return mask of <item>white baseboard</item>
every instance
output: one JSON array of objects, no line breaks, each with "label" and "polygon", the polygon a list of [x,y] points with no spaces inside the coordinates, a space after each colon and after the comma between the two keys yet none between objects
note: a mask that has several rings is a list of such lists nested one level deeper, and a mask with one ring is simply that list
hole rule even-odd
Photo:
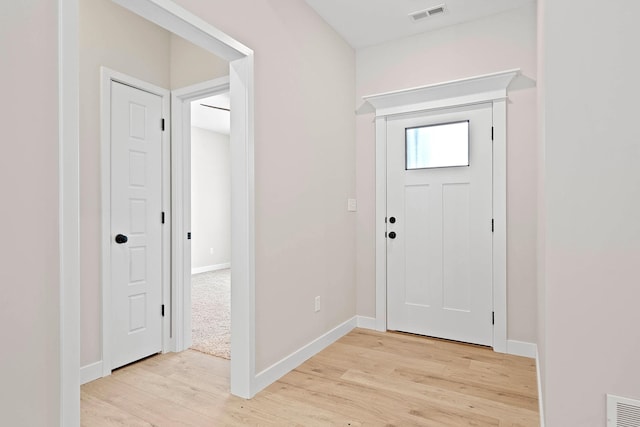
[{"label": "white baseboard", "polygon": [[192,275],[201,273],[215,271],[230,268],[230,263],[221,263],[223,264],[210,265],[208,266],[192,268],[191,273]]},{"label": "white baseboard", "polygon": [[94,363],[84,366],[80,368],[80,377],[81,385],[95,380],[101,378],[103,375],[103,361],[99,361]]},{"label": "white baseboard", "polygon": [[532,358],[536,358],[537,348],[537,344],[525,342],[513,340],[507,340],[507,354]]},{"label": "white baseboard", "polygon": [[542,393],[541,371],[540,370],[540,362],[538,350],[536,345],[536,365],[537,379],[538,393],[539,407],[540,427],[545,427],[544,406],[544,401]]},{"label": "white baseboard", "polygon": [[357,323],[356,315],[354,317],[346,321],[283,359],[257,374],[254,381],[254,389],[256,394],[288,373],[348,333],[356,327]]},{"label": "white baseboard", "polygon": [[361,316],[356,316],[357,327],[365,329],[376,330],[376,319],[371,317]]}]

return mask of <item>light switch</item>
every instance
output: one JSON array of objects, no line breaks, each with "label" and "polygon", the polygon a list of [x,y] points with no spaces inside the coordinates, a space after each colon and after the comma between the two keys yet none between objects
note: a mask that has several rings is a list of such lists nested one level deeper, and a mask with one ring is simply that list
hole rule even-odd
[{"label": "light switch", "polygon": [[356,212],[357,210],[357,200],[353,198],[349,198],[348,201],[347,206],[347,210],[350,212]]}]

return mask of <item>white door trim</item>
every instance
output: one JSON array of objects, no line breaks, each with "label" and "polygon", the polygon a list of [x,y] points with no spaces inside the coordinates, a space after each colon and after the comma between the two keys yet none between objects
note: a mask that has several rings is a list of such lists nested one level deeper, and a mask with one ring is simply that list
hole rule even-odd
[{"label": "white door trim", "polygon": [[[182,351],[192,346],[191,313],[191,288],[184,285],[190,281],[192,273],[190,259],[191,255],[189,246],[184,238],[191,229],[190,219],[191,215],[191,201],[190,197],[191,181],[191,157],[190,101],[203,97],[228,92],[230,85],[230,77],[223,77],[172,91],[171,97],[172,151],[172,227],[173,231],[172,236],[174,244],[172,248],[173,290],[173,312],[175,329],[173,351]],[[231,316],[233,321],[234,305],[237,301],[232,300]],[[239,159],[233,158],[231,168],[232,172],[236,166],[233,161]],[[232,187],[231,194],[236,190]],[[235,375],[232,369],[231,376]]]},{"label": "white door trim", "polygon": [[[111,202],[111,82],[117,82],[160,96],[162,100],[162,117],[166,119],[166,126],[170,126],[170,92],[166,89],[151,84],[105,67],[101,67],[101,108],[100,112],[101,132],[101,276],[102,302],[102,356],[103,376],[111,375],[112,348],[110,328],[112,311],[111,288]],[[171,196],[169,183],[170,179],[169,163],[170,159],[170,128],[165,128],[162,137],[162,211],[169,213]],[[170,287],[168,286],[170,270],[170,222],[166,221],[162,231],[162,301],[167,308],[170,304]],[[169,351],[170,327],[170,316],[166,315],[162,320],[162,352]]]},{"label": "white door trim", "polygon": [[490,74],[415,88],[367,96],[363,98],[375,108],[376,161],[376,329],[382,331],[387,330],[387,280],[386,228],[385,219],[387,215],[387,178],[386,173],[387,151],[387,117],[422,111],[431,111],[489,102],[492,102],[494,132],[493,151],[493,215],[495,223],[492,246],[493,264],[493,307],[495,315],[493,338],[494,351],[506,353],[507,349],[506,246],[506,111],[507,89],[512,80],[520,73],[519,69]]},{"label": "white door trim", "polygon": [[[230,61],[230,90],[235,119],[232,127],[232,155],[241,157],[243,167],[233,172],[237,187],[241,189],[231,206],[238,214],[232,228],[236,233],[232,247],[232,258],[235,268],[233,298],[240,302],[232,320],[232,334],[242,339],[233,350],[231,392],[239,397],[251,398],[255,393],[255,267],[254,186],[253,51],[217,29],[200,18],[168,0],[116,0],[118,4],[126,8],[218,56]],[[58,8],[59,120],[59,161],[60,213],[59,232],[61,237],[60,248],[60,397],[60,425],[74,427],[80,424],[80,270],[79,231],[79,104],[78,99],[79,77],[79,19],[78,14],[79,0],[57,0]]]}]

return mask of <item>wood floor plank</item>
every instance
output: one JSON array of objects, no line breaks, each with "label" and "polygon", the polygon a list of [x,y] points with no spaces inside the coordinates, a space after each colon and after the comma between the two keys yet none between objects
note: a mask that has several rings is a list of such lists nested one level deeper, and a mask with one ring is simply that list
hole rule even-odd
[{"label": "wood floor plank", "polygon": [[153,427],[153,425],[137,417],[87,393],[82,393],[81,398],[81,414],[82,426],[91,427],[120,427],[124,426],[137,427]]},{"label": "wood floor plank", "polygon": [[229,395],[229,361],[194,351],[159,355],[115,371],[111,376],[86,384],[82,388],[82,425],[89,427],[132,426],[241,426],[245,425],[302,426],[496,426],[529,427],[539,425],[535,360],[494,353],[492,349],[399,333],[385,333],[356,329],[270,386],[249,401]]},{"label": "wood floor plank", "polygon": [[373,387],[360,381],[354,380],[346,374],[341,381],[331,384],[320,381],[310,375],[300,376],[297,369],[281,381],[289,380],[305,391],[314,401],[322,403],[323,406],[332,407],[336,410],[367,423],[375,423],[384,420],[388,423],[400,425],[465,425],[472,421],[479,425],[496,426],[499,420],[489,417],[474,417],[467,417],[465,422],[461,422],[462,417],[457,413],[441,405],[432,405],[421,397],[395,392],[387,388]]},{"label": "wood floor plank", "polygon": [[344,378],[373,388],[386,390],[387,393],[395,393],[401,396],[406,400],[413,398],[418,399],[423,402],[428,402],[450,413],[456,414],[461,419],[481,419],[486,418],[487,422],[496,422],[500,421],[494,418],[494,414],[501,414],[509,419],[529,425],[535,425],[537,421],[537,412],[525,409],[490,399],[453,391],[428,384],[406,381],[400,378],[365,373],[355,369],[346,373]]}]

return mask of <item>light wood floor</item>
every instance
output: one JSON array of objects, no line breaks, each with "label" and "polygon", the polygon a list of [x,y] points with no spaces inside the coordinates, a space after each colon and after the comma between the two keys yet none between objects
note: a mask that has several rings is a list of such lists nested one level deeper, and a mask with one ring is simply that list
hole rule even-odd
[{"label": "light wood floor", "polygon": [[89,427],[114,426],[232,426],[236,425],[369,426],[539,426],[535,360],[495,353],[485,348],[404,334],[376,332],[356,329],[250,400],[233,397],[228,392],[229,361],[190,350],[179,354],[174,353],[156,356],[116,371],[110,376],[82,386],[82,425]]}]

